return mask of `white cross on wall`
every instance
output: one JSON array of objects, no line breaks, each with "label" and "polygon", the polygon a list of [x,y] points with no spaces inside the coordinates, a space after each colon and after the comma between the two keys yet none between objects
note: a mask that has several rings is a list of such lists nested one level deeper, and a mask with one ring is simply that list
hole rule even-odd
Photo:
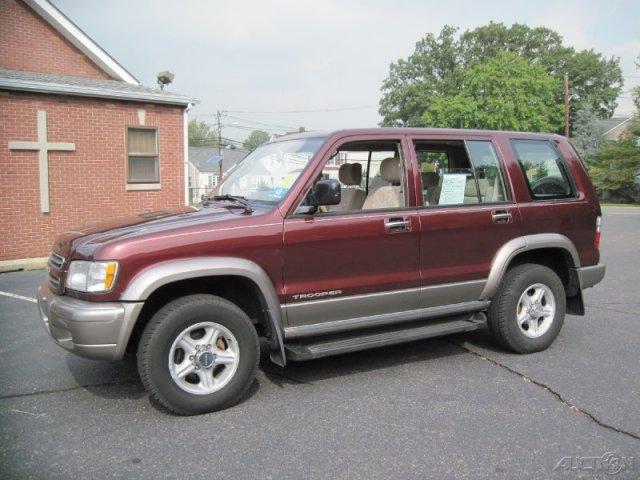
[{"label": "white cross on wall", "polygon": [[37,141],[33,142],[25,141],[8,141],[9,150],[25,150],[38,151],[39,165],[40,199],[40,207],[42,212],[46,213],[50,212],[48,168],[48,151],[75,151],[75,143],[59,142],[47,142],[47,124],[46,111],[37,111]]}]

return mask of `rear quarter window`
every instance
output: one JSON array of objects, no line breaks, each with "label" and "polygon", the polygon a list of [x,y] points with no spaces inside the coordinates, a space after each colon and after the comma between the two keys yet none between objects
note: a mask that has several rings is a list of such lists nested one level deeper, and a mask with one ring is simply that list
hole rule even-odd
[{"label": "rear quarter window", "polygon": [[569,177],[567,166],[556,148],[548,140],[512,140],[511,143],[518,159],[519,164],[524,174],[532,200],[543,200],[574,197],[575,193]]}]

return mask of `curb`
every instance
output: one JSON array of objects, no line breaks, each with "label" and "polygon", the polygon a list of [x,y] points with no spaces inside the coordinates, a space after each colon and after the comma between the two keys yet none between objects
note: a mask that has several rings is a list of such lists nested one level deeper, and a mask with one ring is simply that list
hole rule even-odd
[{"label": "curb", "polygon": [[6,260],[0,261],[0,273],[23,270],[37,270],[46,268],[48,257],[39,257],[35,258],[31,258],[10,260]]}]

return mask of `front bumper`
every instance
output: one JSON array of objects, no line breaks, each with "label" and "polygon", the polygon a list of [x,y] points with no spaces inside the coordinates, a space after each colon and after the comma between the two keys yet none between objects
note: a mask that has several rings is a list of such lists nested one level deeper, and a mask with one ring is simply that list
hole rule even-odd
[{"label": "front bumper", "polygon": [[575,269],[577,273],[581,290],[592,287],[604,279],[606,268],[604,264],[597,264],[597,265],[582,267]]},{"label": "front bumper", "polygon": [[60,296],[53,294],[46,282],[39,288],[37,297],[39,309],[47,331],[52,340],[63,348],[83,357],[104,360],[118,360],[122,358],[134,324],[144,303],[133,303],[127,302],[117,303],[87,302],[67,296]]}]

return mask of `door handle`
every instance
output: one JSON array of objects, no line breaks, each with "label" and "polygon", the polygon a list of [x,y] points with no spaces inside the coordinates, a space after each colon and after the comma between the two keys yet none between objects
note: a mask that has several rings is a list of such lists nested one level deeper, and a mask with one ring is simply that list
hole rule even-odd
[{"label": "door handle", "polygon": [[410,232],[412,228],[410,219],[406,217],[395,217],[391,218],[387,218],[384,222],[385,230],[389,233],[406,232]]},{"label": "door handle", "polygon": [[506,210],[495,210],[491,212],[492,217],[492,221],[495,223],[510,223],[513,221],[512,214]]}]

